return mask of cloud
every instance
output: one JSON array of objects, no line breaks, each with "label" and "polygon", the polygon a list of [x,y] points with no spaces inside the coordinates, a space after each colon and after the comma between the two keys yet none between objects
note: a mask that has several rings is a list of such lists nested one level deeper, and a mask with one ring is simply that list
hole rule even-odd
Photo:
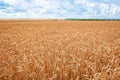
[{"label": "cloud", "polygon": [[119,0],[98,0],[100,1],[96,0],[0,0],[0,18],[119,18],[120,20],[120,5]]},{"label": "cloud", "polygon": [[90,18],[92,17],[95,18],[119,18],[120,20],[120,6],[114,2],[111,2],[107,0],[103,0],[105,1],[101,0],[97,1],[98,0],[85,0],[82,2],[81,0],[77,1],[79,0],[76,0],[76,4],[81,6],[79,6],[79,9],[82,8],[85,10],[78,13],[81,13],[79,14],[84,13],[82,15],[86,16]]}]

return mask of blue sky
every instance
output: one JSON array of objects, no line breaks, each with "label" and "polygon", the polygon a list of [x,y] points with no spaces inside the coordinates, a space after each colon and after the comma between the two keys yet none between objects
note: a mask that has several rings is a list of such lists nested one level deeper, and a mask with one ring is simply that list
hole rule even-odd
[{"label": "blue sky", "polygon": [[48,18],[46,19],[51,18],[94,18],[111,19],[120,19],[120,0],[0,0],[0,18]]}]

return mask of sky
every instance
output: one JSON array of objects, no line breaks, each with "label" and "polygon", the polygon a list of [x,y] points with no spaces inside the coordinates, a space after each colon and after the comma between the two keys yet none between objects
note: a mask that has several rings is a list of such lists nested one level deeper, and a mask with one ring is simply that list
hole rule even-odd
[{"label": "sky", "polygon": [[0,0],[0,18],[4,19],[5,18],[28,18],[49,19],[49,18],[56,19],[73,18],[77,18],[84,19],[88,18],[102,19],[120,19],[120,0]]}]

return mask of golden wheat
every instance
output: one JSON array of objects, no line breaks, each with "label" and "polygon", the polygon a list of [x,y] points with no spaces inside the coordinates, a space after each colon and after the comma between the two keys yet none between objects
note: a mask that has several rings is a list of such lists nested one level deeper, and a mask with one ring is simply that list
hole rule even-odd
[{"label": "golden wheat", "polygon": [[0,21],[0,80],[120,80],[120,21],[63,21],[54,21],[50,20],[52,21]]}]

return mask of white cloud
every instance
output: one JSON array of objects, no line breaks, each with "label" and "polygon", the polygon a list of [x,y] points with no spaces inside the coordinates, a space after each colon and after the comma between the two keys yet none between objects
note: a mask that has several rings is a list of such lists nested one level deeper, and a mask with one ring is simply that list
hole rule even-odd
[{"label": "white cloud", "polygon": [[0,0],[1,3],[1,1],[8,5],[9,6],[0,5],[5,7],[4,9],[0,8],[0,17],[21,18],[52,18],[65,18],[69,17],[84,18],[107,18],[120,18],[120,5],[117,4],[119,3],[116,3],[110,0],[111,1],[106,0],[109,2],[107,3],[106,1],[102,0],[97,2],[97,0]]},{"label": "white cloud", "polygon": [[111,4],[111,6],[110,13],[111,11],[113,15],[119,15],[120,17],[120,6],[113,4]]}]

